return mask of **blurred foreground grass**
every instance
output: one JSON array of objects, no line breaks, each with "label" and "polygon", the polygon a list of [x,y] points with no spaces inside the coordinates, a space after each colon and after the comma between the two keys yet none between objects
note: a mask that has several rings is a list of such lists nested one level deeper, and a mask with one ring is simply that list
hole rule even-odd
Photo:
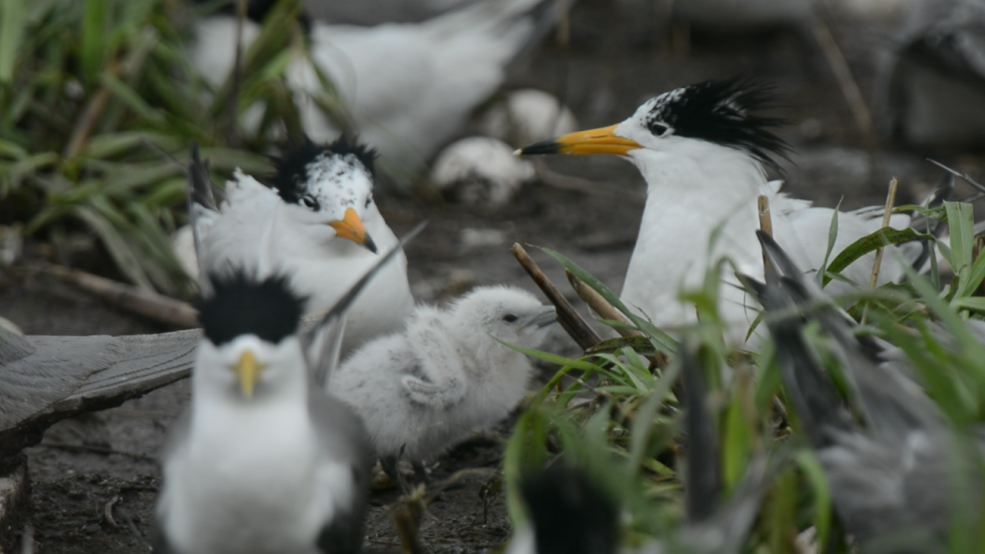
[{"label": "blurred foreground grass", "polygon": [[[544,250],[624,313],[641,334],[639,338],[607,340],[594,353],[576,360],[531,350],[528,354],[562,366],[552,380],[542,388],[519,419],[509,441],[504,465],[510,513],[515,523],[526,518],[517,490],[523,475],[563,458],[585,469],[622,508],[623,546],[637,546],[656,536],[671,544],[686,521],[684,468],[689,448],[682,395],[680,350],[685,342],[700,362],[718,443],[717,462],[724,500],[735,492],[754,460],[782,460],[772,475],[756,521],[741,552],[805,553],[796,537],[813,525],[818,552],[854,552],[856,548],[837,518],[823,467],[807,440],[782,384],[774,341],[761,324],[762,348],[750,353],[729,348],[722,338],[725,328],[716,311],[722,266],[710,270],[702,289],[682,292],[681,300],[696,309],[700,322],[681,331],[675,340],[632,314],[607,287],[560,254]],[[975,437],[975,427],[985,420],[985,347],[965,323],[985,312],[985,299],[981,295],[985,263],[974,244],[971,204],[948,203],[942,208],[926,214],[949,222],[950,239],[930,243],[954,270],[954,278],[943,286],[935,263],[929,276],[914,276],[909,282],[870,289],[863,284],[853,294],[835,300],[857,320],[867,318],[856,330],[857,335],[874,335],[899,348],[929,395],[949,419],[956,436]],[[952,525],[948,552],[981,552],[982,536],[980,524],[959,510]],[[816,333],[810,337],[833,381],[847,392],[842,369],[828,339]],[[856,257],[883,243],[872,238],[860,240],[840,256]],[[814,276],[819,282],[843,277],[822,269]],[[931,332],[929,323],[940,323],[949,336]],[[654,362],[659,351],[671,361],[663,367]],[[977,476],[985,480],[985,460],[979,460]],[[954,483],[959,487],[976,486],[970,483]]]},{"label": "blurred foreground grass", "polygon": [[[297,137],[300,129],[295,101],[282,79],[293,56],[307,55],[306,45],[295,15],[299,2],[283,2],[268,16],[258,39],[242,52],[240,80],[231,75],[217,90],[211,90],[189,63],[187,51],[195,18],[229,1],[216,0],[199,6],[178,0],[2,0],[0,8],[0,225],[21,224],[26,235],[43,236],[57,245],[80,226],[96,235],[123,275],[135,285],[173,295],[187,295],[193,288],[173,257],[169,237],[178,224],[174,209],[184,207],[185,183],[183,168],[190,142],[197,139],[218,175],[228,175],[236,166],[253,175],[270,170],[265,154],[271,151],[271,136]],[[246,134],[235,124],[240,114],[258,102],[264,112],[259,126]],[[149,144],[175,155],[178,165],[156,152]],[[338,105],[321,98],[326,110]],[[331,96],[331,87],[326,83],[326,97]]]}]

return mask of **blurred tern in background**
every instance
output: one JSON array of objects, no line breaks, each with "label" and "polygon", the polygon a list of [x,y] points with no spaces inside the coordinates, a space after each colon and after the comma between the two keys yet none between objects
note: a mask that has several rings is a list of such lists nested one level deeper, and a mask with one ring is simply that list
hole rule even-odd
[{"label": "blurred tern in background", "polygon": [[[775,236],[800,266],[811,269],[820,267],[826,254],[833,209],[812,206],[810,201],[790,198],[779,190],[783,182],[766,180],[766,167],[778,171],[777,157],[784,157],[789,147],[769,130],[784,121],[756,114],[774,100],[770,89],[737,79],[692,84],[660,95],[643,104],[632,117],[614,126],[568,134],[520,149],[519,155],[570,154],[615,154],[623,157],[638,167],[648,185],[646,207],[620,298],[658,326],[677,326],[695,319],[694,309],[677,298],[681,287],[699,287],[710,265],[727,256],[742,273],[763,276],[762,254],[754,233],[759,228],[758,195],[768,196]],[[750,306],[746,293],[736,285],[721,288],[720,314],[729,325],[731,340],[740,343],[758,311]],[[859,238],[878,230],[884,210],[882,206],[840,213],[833,256]],[[841,274],[856,283],[868,284],[875,255],[871,252],[846,268]],[[904,272],[890,257],[882,267],[879,283],[899,280]],[[924,248],[912,242],[899,247],[909,261],[919,258]],[[889,224],[896,229],[908,226],[909,216],[896,213]],[[849,289],[847,285],[833,280],[828,289],[835,294]],[[710,239],[718,226],[722,230],[709,253]],[[731,272],[725,272],[726,282],[732,283]]]},{"label": "blurred tern in background", "polygon": [[895,49],[883,64],[877,84],[876,108],[883,111],[883,131],[892,138],[917,147],[951,147],[980,148],[985,138],[985,3],[980,0],[925,0],[917,5],[905,20],[895,40]]},{"label": "blurred tern in background", "polygon": [[[418,24],[387,24],[374,27],[334,25],[311,20],[309,34],[312,57],[330,79],[343,100],[354,125],[364,140],[378,148],[388,168],[394,165],[404,176],[421,174],[426,161],[461,129],[473,110],[499,88],[505,78],[507,66],[552,28],[558,12],[556,0],[482,0]],[[197,40],[191,52],[192,63],[213,87],[219,87],[230,72],[235,61],[236,17],[216,14],[197,22]],[[306,134],[318,142],[337,138],[339,131],[311,98],[323,94],[323,85],[306,57],[296,54],[287,71],[287,81],[298,102]],[[250,2],[249,18],[261,22],[273,2]],[[251,20],[244,25],[244,48],[259,34],[259,26]]]},{"label": "blurred tern in background", "polygon": [[[271,189],[239,171],[226,186],[226,199],[218,208],[212,196],[207,169],[193,146],[189,174],[189,206],[198,257],[207,273],[219,274],[230,268],[246,268],[264,276],[276,274],[289,275],[292,288],[306,298],[305,313],[327,311],[367,271],[379,261],[378,250],[388,251],[399,242],[387,225],[373,199],[375,151],[344,137],[324,147],[309,142],[290,149],[275,161],[277,172]],[[399,330],[415,304],[408,285],[406,256],[401,250],[392,264],[388,264],[357,299],[349,312],[343,346],[343,355],[376,336]],[[209,282],[201,280],[203,294],[208,295]]]},{"label": "blurred tern in background", "polygon": [[[981,461],[985,449],[981,427],[960,435],[954,432],[941,408],[906,374],[911,373],[892,352],[896,347],[885,348],[870,337],[853,335],[854,322],[827,297],[770,236],[758,233],[771,264],[764,284],[746,276],[742,279],[755,293],[768,314],[765,320],[773,337],[781,375],[790,401],[827,475],[831,496],[844,524],[858,542],[859,552],[944,552],[954,540],[955,519],[960,510],[967,522],[978,522],[981,506]],[[828,378],[820,357],[805,328],[811,322],[819,323],[838,362],[842,374],[867,426],[863,429],[844,406],[834,385]]]}]

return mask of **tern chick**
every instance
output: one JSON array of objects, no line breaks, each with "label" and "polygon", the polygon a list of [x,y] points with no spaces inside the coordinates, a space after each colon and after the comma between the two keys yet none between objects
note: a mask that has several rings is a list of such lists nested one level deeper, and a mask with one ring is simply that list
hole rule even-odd
[{"label": "tern chick", "polygon": [[[347,290],[381,258],[376,252],[390,250],[399,242],[384,220],[373,199],[375,150],[343,137],[326,146],[305,143],[288,150],[275,163],[278,169],[270,189],[238,170],[226,187],[227,198],[218,209],[212,200],[206,168],[193,148],[190,172],[190,207],[198,259],[207,272],[222,273],[232,267],[247,267],[263,276],[278,274],[291,275],[291,288],[307,298],[305,313],[325,311],[332,307]],[[349,312],[343,347],[343,355],[373,337],[400,330],[404,319],[413,311],[413,298],[408,285],[406,257],[401,250],[393,262],[386,265],[357,299]],[[202,282],[203,293],[208,294],[208,282]]]},{"label": "tern chick", "polygon": [[495,340],[532,349],[540,344],[548,333],[547,325],[556,321],[555,308],[541,304],[532,294],[514,288],[499,286],[478,288],[444,310],[429,306],[420,306],[409,320],[405,332],[379,338],[362,346],[342,365],[332,380],[330,391],[355,409],[363,418],[386,471],[397,482],[402,482],[395,468],[401,452],[420,469],[420,462],[435,456],[466,438],[471,431],[488,428],[508,415],[525,393],[533,368],[531,362],[522,354]]}]

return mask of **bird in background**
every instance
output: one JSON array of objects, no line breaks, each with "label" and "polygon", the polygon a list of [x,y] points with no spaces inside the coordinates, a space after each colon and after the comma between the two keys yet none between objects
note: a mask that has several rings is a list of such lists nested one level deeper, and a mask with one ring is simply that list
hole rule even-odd
[{"label": "bird in background", "polygon": [[363,538],[373,458],[372,446],[361,419],[345,404],[323,390],[337,366],[346,313],[361,290],[394,258],[403,244],[399,243],[366,272],[308,334],[298,331],[306,300],[290,287],[290,279],[282,275],[259,276],[244,268],[209,275],[210,293],[198,305],[203,331],[192,373],[192,398],[189,410],[172,425],[161,456],[163,480],[156,511],[155,551],[180,553],[297,554],[360,552]]},{"label": "bird in background", "polygon": [[404,331],[375,339],[365,344],[345,360],[329,384],[329,391],[362,416],[383,467],[387,474],[406,491],[410,489],[396,467],[401,455],[413,463],[419,480],[428,480],[423,464],[468,437],[471,432],[487,429],[507,416],[525,395],[534,365],[523,355],[498,341],[530,349],[537,347],[547,335],[547,326],[556,321],[555,308],[540,303],[532,294],[515,288],[497,286],[476,288],[445,310],[422,304],[408,320]]},{"label": "bird in background", "polygon": [[745,474],[726,499],[723,493],[720,458],[721,451],[715,419],[708,407],[702,367],[693,344],[685,341],[678,356],[684,383],[686,454],[684,473],[685,521],[674,535],[653,539],[633,548],[620,547],[619,505],[616,498],[602,487],[602,481],[583,467],[562,458],[546,468],[526,473],[521,477],[520,492],[528,518],[527,524],[516,530],[506,551],[510,554],[661,554],[672,552],[735,554],[739,553],[758,515],[763,494],[770,483],[770,479],[786,460],[782,453],[770,457],[759,454],[751,460]]},{"label": "bird in background", "polygon": [[[331,308],[361,276],[379,261],[379,249],[387,251],[399,243],[380,213],[373,198],[375,151],[344,136],[325,146],[307,142],[289,149],[275,162],[276,170],[270,188],[238,170],[225,187],[226,199],[217,207],[211,190],[207,166],[201,162],[196,146],[192,147],[189,175],[189,208],[197,257],[206,274],[221,274],[230,269],[245,268],[261,276],[278,274],[288,276],[292,289],[305,298],[305,313],[322,312]],[[359,296],[349,311],[343,343],[343,356],[371,338],[402,329],[404,319],[411,314],[415,304],[408,284],[406,256],[401,250]],[[199,279],[203,293],[209,294],[209,279]]]},{"label": "bird in background", "polygon": [[[395,169],[387,174],[401,181],[424,172],[424,163],[461,129],[474,109],[496,91],[505,79],[508,66],[553,27],[558,11],[553,0],[481,0],[420,23],[384,24],[373,27],[333,25],[317,20],[306,20],[312,59],[329,78],[342,99],[354,127],[366,141],[378,148],[386,165]],[[236,21],[232,15],[216,14],[196,22],[196,41],[189,54],[194,66],[211,86],[217,89],[230,73],[235,61]],[[323,86],[309,60],[301,54],[295,54],[286,73],[287,84],[295,94],[305,132],[316,141],[333,140],[340,132],[312,99],[324,95]],[[275,3],[252,0],[243,34],[243,48],[250,46],[260,32],[259,23]]]},{"label": "bird in background", "polygon": [[[858,542],[859,552],[941,552],[947,550],[956,514],[963,513],[973,521],[978,521],[980,510],[981,475],[977,468],[985,451],[980,429],[959,438],[938,406],[909,375],[914,372],[903,365],[907,360],[871,337],[853,335],[854,322],[799,269],[793,259],[767,233],[757,233],[771,265],[765,284],[748,276],[742,277],[767,312],[766,322],[772,336],[783,383],[797,416],[825,471],[834,504],[845,526]],[[859,425],[843,404],[821,361],[821,356],[804,333],[810,323],[818,324],[838,361],[852,397],[860,409],[865,426]]]},{"label": "bird in background", "polygon": [[979,0],[922,0],[914,3],[896,32],[891,47],[882,57],[876,74],[874,107],[879,110],[881,131],[889,138],[917,148],[955,148],[978,149],[985,138],[985,4]]},{"label": "bird in background", "polygon": [[[777,159],[786,157],[789,147],[770,130],[784,121],[758,113],[772,104],[774,96],[770,88],[737,78],[721,81],[709,81],[672,90],[647,101],[627,120],[612,126],[573,133],[527,146],[517,151],[519,155],[579,154],[615,154],[635,164],[648,184],[645,209],[621,295],[621,300],[659,326],[675,327],[695,320],[694,309],[678,298],[680,288],[699,288],[709,267],[728,256],[740,273],[763,276],[763,260],[754,232],[759,228],[758,195],[768,196],[774,235],[799,266],[813,270],[823,265],[834,209],[813,206],[810,201],[792,198],[779,191],[783,182],[767,180],[766,168],[779,171]],[[729,327],[730,341],[741,344],[757,312],[740,286],[721,287],[720,315]],[[832,251],[834,256],[857,239],[880,229],[883,206],[838,213],[838,235]],[[870,252],[849,266],[841,274],[855,283],[868,283],[875,254]],[[901,266],[891,261],[883,264],[878,283],[896,281],[904,276]],[[912,243],[899,246],[905,259],[916,260],[924,249],[920,244]],[[907,214],[894,214],[889,226],[902,229],[910,223]],[[850,290],[851,286],[833,280],[828,287],[829,293],[838,294]],[[736,286],[729,272],[722,272],[725,282]]]}]

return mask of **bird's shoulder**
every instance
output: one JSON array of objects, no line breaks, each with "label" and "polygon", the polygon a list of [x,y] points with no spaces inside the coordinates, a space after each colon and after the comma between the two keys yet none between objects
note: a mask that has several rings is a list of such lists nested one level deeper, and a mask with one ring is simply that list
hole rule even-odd
[{"label": "bird's shoulder", "polygon": [[363,420],[348,405],[334,397],[314,390],[309,397],[309,412],[316,434],[320,451],[327,457],[351,465],[359,474],[364,470],[368,472],[372,465],[373,455],[373,448]]}]

